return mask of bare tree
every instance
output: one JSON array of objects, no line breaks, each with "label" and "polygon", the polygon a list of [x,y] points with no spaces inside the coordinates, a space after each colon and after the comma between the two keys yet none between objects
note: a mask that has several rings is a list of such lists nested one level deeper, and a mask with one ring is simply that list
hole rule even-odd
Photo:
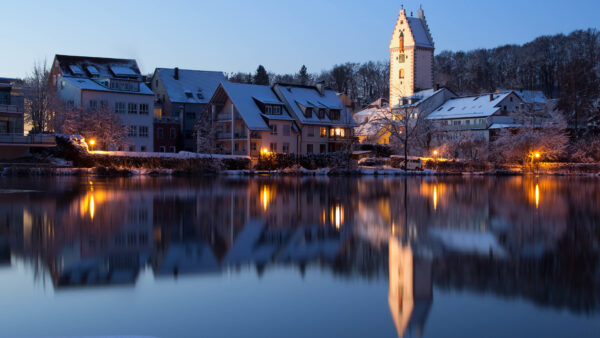
[{"label": "bare tree", "polygon": [[215,153],[216,143],[216,130],[213,116],[210,105],[200,114],[194,128],[197,141],[197,151],[200,153],[206,153],[211,154]]},{"label": "bare tree", "polygon": [[66,109],[57,116],[57,131],[61,133],[72,135],[81,135],[87,140],[94,139],[100,149],[122,148],[127,145],[127,139],[128,129],[114,111],[104,107],[105,108],[93,109],[74,108]]},{"label": "bare tree", "polygon": [[49,81],[50,70],[45,60],[43,63],[35,62],[32,72],[25,80],[25,123],[31,125],[33,133],[39,133],[50,132],[54,130],[53,119],[55,115],[55,110],[57,102],[57,98],[55,90],[51,85]]}]

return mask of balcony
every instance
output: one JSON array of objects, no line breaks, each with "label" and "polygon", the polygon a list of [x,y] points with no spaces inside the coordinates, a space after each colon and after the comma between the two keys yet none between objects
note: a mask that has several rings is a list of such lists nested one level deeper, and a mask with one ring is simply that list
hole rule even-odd
[{"label": "balcony", "polygon": [[16,105],[12,105],[0,104],[0,113],[21,113]]},{"label": "balcony", "polygon": [[455,131],[476,130],[480,130],[487,129],[487,123],[481,123],[477,124],[469,124],[451,125],[447,125],[443,126],[444,130],[449,131]]},{"label": "balcony", "polygon": [[52,147],[56,145],[56,140],[54,135],[46,134],[34,134],[25,136],[22,134],[0,133],[0,145],[30,146]]}]

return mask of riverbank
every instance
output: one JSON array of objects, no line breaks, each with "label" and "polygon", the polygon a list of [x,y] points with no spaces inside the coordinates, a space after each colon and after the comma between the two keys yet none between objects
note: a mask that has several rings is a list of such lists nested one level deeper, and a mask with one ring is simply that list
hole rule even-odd
[{"label": "riverbank", "polygon": [[229,169],[217,170],[195,169],[143,168],[109,167],[104,166],[87,168],[75,167],[51,167],[47,166],[33,167],[16,166],[4,167],[0,163],[0,176],[14,177],[33,176],[92,176],[115,177],[150,176],[174,176],[178,177],[191,176],[312,176],[520,176],[535,175],[558,176],[579,176],[600,177],[600,171],[588,171],[590,165],[581,165],[587,170],[562,170],[558,171],[546,170],[525,171],[519,170],[494,170],[475,172],[455,172],[430,170],[416,171],[409,171],[393,168],[380,168],[360,167],[352,169],[338,168],[324,168],[312,170],[301,168],[288,168],[280,170]]}]

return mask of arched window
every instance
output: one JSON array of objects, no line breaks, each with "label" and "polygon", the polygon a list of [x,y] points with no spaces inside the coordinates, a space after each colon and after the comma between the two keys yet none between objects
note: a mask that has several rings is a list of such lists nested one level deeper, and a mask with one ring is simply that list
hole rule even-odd
[{"label": "arched window", "polygon": [[404,51],[404,35],[402,31],[400,34],[399,41],[399,45],[400,53],[403,53]]},{"label": "arched window", "polygon": [[400,79],[404,79],[404,74],[405,76],[404,71],[404,69],[400,69],[399,72],[399,77]]}]

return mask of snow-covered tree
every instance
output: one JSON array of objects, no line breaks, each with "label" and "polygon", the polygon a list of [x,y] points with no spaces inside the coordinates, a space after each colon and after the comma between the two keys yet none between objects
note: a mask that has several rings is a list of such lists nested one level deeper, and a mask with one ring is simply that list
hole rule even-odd
[{"label": "snow-covered tree", "polygon": [[213,115],[209,107],[200,114],[200,115],[195,125],[194,130],[197,142],[197,151],[200,153],[211,154],[215,153],[216,147],[216,129],[214,123]]},{"label": "snow-covered tree", "polygon": [[540,154],[540,159],[551,160],[555,160],[564,154],[568,144],[569,138],[567,132],[567,124],[561,113],[557,111],[553,111],[544,116],[537,114],[521,112],[511,114],[516,127],[502,129],[497,136],[492,145],[492,156],[494,160],[501,162],[529,164],[535,160],[535,154]]},{"label": "snow-covered tree", "polygon": [[58,114],[56,118],[57,124],[57,132],[72,135],[81,135],[87,140],[94,139],[97,145],[96,149],[104,149],[108,150],[115,149],[124,148],[127,144],[128,127],[124,125],[120,117],[107,107],[95,109],[69,108]]}]

